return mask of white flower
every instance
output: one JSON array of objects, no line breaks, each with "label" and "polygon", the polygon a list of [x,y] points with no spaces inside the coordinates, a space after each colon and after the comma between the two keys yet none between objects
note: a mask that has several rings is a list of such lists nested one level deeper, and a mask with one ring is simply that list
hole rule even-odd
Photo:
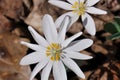
[{"label": "white flower", "polygon": [[67,26],[68,26],[70,21],[68,16],[65,17],[61,25],[61,28],[58,32],[53,21],[52,17],[50,15],[46,14],[43,18],[42,23],[43,32],[45,36],[46,39],[45,39],[40,35],[31,27],[29,26],[28,28],[33,37],[38,44],[33,44],[22,41],[21,44],[22,44],[36,51],[29,54],[22,58],[21,62],[19,63],[22,65],[27,65],[31,64],[38,63],[31,74],[30,80],[32,80],[39,71],[43,71],[41,73],[41,80],[48,80],[49,75],[52,68],[54,79],[57,80],[67,80],[66,72],[65,69],[64,64],[70,69],[74,72],[76,73],[76,75],[82,78],[85,78],[85,76],[81,70],[78,66],[72,59],[72,58],[75,59],[85,60],[93,58],[92,57],[78,52],[80,51],[87,48],[93,44],[93,41],[90,39],[85,39],[78,41],[74,43],[71,43],[71,42],[82,34],[82,32],[80,32],[67,39],[65,39],[66,31]]},{"label": "white flower", "polygon": [[56,26],[59,27],[59,26],[61,23],[61,22],[66,15],[68,15],[72,17],[72,21],[71,24],[72,24],[78,20],[79,18],[80,15],[84,26],[85,27],[87,32],[92,35],[95,35],[96,31],[94,20],[92,18],[88,13],[93,14],[107,14],[107,12],[97,8],[93,7],[93,5],[94,5],[99,1],[101,0],[67,0],[69,3],[59,0],[49,0],[49,4],[50,3],[56,6],[66,10],[70,10],[70,12],[65,13],[58,18],[55,23],[56,23]]}]

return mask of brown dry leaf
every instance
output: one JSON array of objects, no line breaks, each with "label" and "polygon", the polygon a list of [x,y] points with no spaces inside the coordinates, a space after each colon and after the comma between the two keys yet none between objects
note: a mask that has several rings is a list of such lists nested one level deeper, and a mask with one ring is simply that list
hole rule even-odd
[{"label": "brown dry leaf", "polygon": [[74,23],[71,27],[68,32],[70,32],[74,34],[81,31],[83,28],[82,24],[79,22],[75,22],[77,23]]},{"label": "brown dry leaf", "polygon": [[0,0],[0,33],[7,31],[10,31],[12,28],[13,26],[14,28],[13,23],[16,22],[20,21],[20,17],[23,16],[23,11],[24,13],[23,9],[22,0],[17,1],[19,0]]},{"label": "brown dry leaf", "polygon": [[84,50],[82,51],[80,51],[80,53],[85,54],[91,56],[92,56],[92,53]]},{"label": "brown dry leaf", "polygon": [[11,27],[11,23],[10,22],[6,17],[1,14],[0,15],[0,33],[4,32],[5,31],[9,31]]},{"label": "brown dry leaf", "polygon": [[92,50],[96,53],[101,53],[105,55],[109,53],[108,52],[104,47],[97,44],[93,44],[91,48],[92,48]]},{"label": "brown dry leaf", "polygon": [[[42,17],[45,15],[43,14],[48,14],[52,15],[53,18],[56,18],[59,14],[58,13],[60,12],[58,8],[53,6],[48,3],[48,0],[33,0],[33,6],[32,10],[26,19],[24,20],[26,24],[30,25],[36,29],[37,31],[41,33],[42,31],[41,27],[41,23]],[[26,3],[29,5],[27,1]]]},{"label": "brown dry leaf", "polygon": [[120,5],[119,0],[107,0],[106,3],[107,3],[107,7],[112,11],[115,12],[120,10]]},{"label": "brown dry leaf", "polygon": [[17,21],[18,21],[22,11],[22,0],[17,1],[19,0],[0,0],[0,13],[5,16],[10,17],[8,18],[15,19]]},{"label": "brown dry leaf", "polygon": [[97,69],[91,73],[88,80],[110,80],[108,79],[113,80],[120,80],[120,76],[119,78],[120,74],[119,72],[120,70],[120,62],[116,60],[109,60]]},{"label": "brown dry leaf", "polygon": [[20,41],[23,40],[27,41],[29,40],[20,38],[14,34],[7,32],[9,33],[5,32],[7,33],[1,33],[0,36],[0,80],[29,80],[30,72],[31,72],[29,66],[20,66],[19,61],[20,63],[21,58],[26,54],[27,49],[28,48],[20,44]]}]

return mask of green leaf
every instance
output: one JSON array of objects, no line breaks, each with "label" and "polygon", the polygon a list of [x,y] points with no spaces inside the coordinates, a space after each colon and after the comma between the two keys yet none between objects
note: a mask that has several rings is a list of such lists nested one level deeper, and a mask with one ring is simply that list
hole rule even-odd
[{"label": "green leaf", "polygon": [[[120,25],[120,17],[116,17],[115,16],[114,21],[117,22],[118,25]],[[119,27],[120,29],[120,26]]]},{"label": "green leaf", "polygon": [[113,22],[107,23],[104,25],[104,29],[108,32],[112,34],[113,35],[107,38],[112,40],[120,38],[120,17],[115,17]]},{"label": "green leaf", "polygon": [[104,30],[112,34],[119,32],[118,31],[115,24],[113,23],[106,23],[104,26]]},{"label": "green leaf", "polygon": [[114,20],[114,22],[107,23],[104,25],[104,29],[108,32],[112,34],[114,34],[120,32],[120,17],[115,17]]},{"label": "green leaf", "polygon": [[109,37],[107,38],[112,40],[120,38],[120,32],[119,32],[117,33],[116,33]]}]

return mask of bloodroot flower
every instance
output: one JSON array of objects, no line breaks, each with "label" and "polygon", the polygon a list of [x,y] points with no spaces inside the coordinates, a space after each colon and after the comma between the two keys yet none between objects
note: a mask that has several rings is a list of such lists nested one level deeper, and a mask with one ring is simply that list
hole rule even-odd
[{"label": "bloodroot flower", "polygon": [[38,63],[34,69],[33,70],[31,74],[30,79],[31,80],[35,77],[38,72],[41,71],[41,80],[48,80],[49,76],[49,75],[52,69],[53,75],[55,80],[67,80],[66,71],[64,65],[70,69],[74,72],[76,73],[76,75],[82,78],[85,78],[85,76],[81,70],[78,66],[72,59],[77,59],[84,60],[91,59],[92,57],[78,52],[87,48],[93,44],[93,41],[90,39],[85,39],[75,42],[71,43],[71,42],[82,34],[82,32],[80,32],[76,34],[69,38],[65,39],[66,32],[66,28],[68,27],[70,21],[69,16],[66,16],[63,21],[61,25],[61,28],[57,31],[56,27],[55,26],[54,22],[51,16],[47,14],[43,17],[42,24],[43,32],[45,36],[45,38],[44,38],[36,32],[33,28],[29,26],[28,28],[33,37],[38,44],[33,44],[26,42],[22,41],[21,44],[22,44],[36,51],[29,54],[22,58],[21,62],[19,63],[22,65],[28,65],[36,63]]},{"label": "bloodroot flower", "polygon": [[94,5],[99,1],[101,0],[66,0],[70,3],[65,2],[61,0],[49,0],[49,4],[50,2],[51,4],[66,10],[70,10],[70,12],[68,12],[62,15],[57,19],[55,23],[56,23],[57,27],[59,27],[59,26],[66,15],[68,15],[72,17],[72,19],[71,24],[72,24],[78,20],[79,18],[80,15],[84,26],[85,27],[87,32],[92,35],[95,35],[96,31],[94,20],[92,18],[88,13],[93,14],[107,14],[107,12],[97,8],[93,7],[93,5]]}]

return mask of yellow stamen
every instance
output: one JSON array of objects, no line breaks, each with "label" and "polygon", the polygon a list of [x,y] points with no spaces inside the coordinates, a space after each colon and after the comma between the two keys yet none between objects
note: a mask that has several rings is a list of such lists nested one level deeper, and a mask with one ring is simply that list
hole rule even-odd
[{"label": "yellow stamen", "polygon": [[48,45],[47,50],[50,50],[52,48],[49,46]]},{"label": "yellow stamen", "polygon": [[49,58],[53,61],[58,61],[60,58],[61,50],[61,46],[59,44],[55,43],[52,43],[48,46],[47,46],[46,50],[47,48],[46,53],[46,55],[51,57]]},{"label": "yellow stamen", "polygon": [[73,6],[71,7],[73,8],[77,8],[79,4],[77,3],[79,2],[75,2]]},{"label": "yellow stamen", "polygon": [[56,54],[55,58],[56,56],[56,60],[59,60],[60,59],[60,55],[58,54]]},{"label": "yellow stamen", "polygon": [[85,6],[84,2],[75,2],[72,7],[74,9],[73,12],[78,14],[79,15],[83,15],[85,13],[86,9],[86,4]]},{"label": "yellow stamen", "polygon": [[50,60],[51,59],[53,62],[55,60],[54,56],[51,56]]},{"label": "yellow stamen", "polygon": [[50,54],[50,52],[46,52],[46,55],[49,56]]}]

